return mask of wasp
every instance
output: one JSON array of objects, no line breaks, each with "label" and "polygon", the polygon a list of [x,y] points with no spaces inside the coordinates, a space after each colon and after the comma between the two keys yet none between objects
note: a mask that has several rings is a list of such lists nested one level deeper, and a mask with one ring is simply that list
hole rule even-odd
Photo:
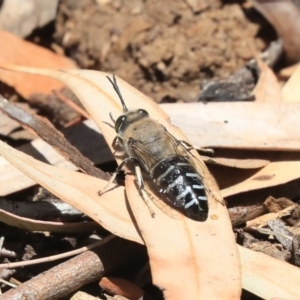
[{"label": "wasp", "polygon": [[178,140],[166,130],[164,126],[150,117],[148,112],[144,109],[128,110],[117,83],[114,75],[112,79],[107,77],[112,85],[120,100],[123,108],[123,114],[115,121],[110,113],[111,120],[115,123],[115,128],[117,135],[114,140],[113,146],[119,145],[127,156],[117,168],[108,185],[114,180],[118,172],[122,169],[124,165],[130,161],[134,163],[137,183],[140,193],[145,192],[143,174],[146,174],[152,182],[155,190],[164,201],[174,208],[180,211],[186,216],[197,221],[206,221],[208,214],[208,199],[206,193],[207,190],[203,183],[202,176],[195,165],[188,148],[187,143]]}]

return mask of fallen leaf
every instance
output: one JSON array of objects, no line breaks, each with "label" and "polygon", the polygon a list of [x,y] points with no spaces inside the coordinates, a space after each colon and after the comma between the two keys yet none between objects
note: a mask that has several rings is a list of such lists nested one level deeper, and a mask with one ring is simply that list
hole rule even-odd
[{"label": "fallen leaf", "polygon": [[[240,299],[240,293],[238,288],[239,282],[238,272],[239,266],[239,260],[234,250],[234,239],[230,239],[233,230],[221,225],[225,222],[224,218],[228,219],[228,215],[224,216],[222,204],[214,207],[213,199],[210,199],[210,203],[213,207],[213,212],[205,222],[198,222],[187,218],[180,214],[176,220],[172,218],[161,210],[156,206],[150,204],[155,216],[151,216],[148,208],[141,200],[139,193],[136,188],[133,176],[126,175],[126,192],[130,206],[134,215],[143,239],[146,244],[151,266],[153,283],[162,289],[166,299]],[[220,245],[226,245],[220,252]],[[206,242],[210,245],[206,246]]]},{"label": "fallen leaf", "polygon": [[269,160],[261,159],[241,159],[227,158],[217,157],[209,158],[211,157],[206,157],[202,159],[207,163],[215,164],[217,165],[243,169],[255,169],[265,167],[269,162]]},{"label": "fallen leaf", "polygon": [[141,242],[140,238],[132,224],[126,205],[124,197],[124,187],[113,188],[109,193],[104,193],[100,198],[97,192],[106,186],[107,181],[92,177],[81,173],[77,173],[73,171],[59,168],[43,163],[31,157],[12,148],[0,140],[0,154],[13,165],[23,172],[28,176],[54,194],[59,198],[88,215],[95,221],[114,234],[134,241]]},{"label": "fallen leaf", "polygon": [[290,78],[297,69],[298,68],[300,64],[298,63],[295,64],[291,66],[286,67],[280,70],[277,74],[278,78],[282,80],[286,80]]},{"label": "fallen leaf", "polygon": [[299,84],[300,76],[300,65],[298,65],[298,66],[293,74],[286,84],[284,86],[282,90],[283,100],[283,101],[288,102],[300,102],[300,96],[299,98],[300,92]]},{"label": "fallen leaf", "polygon": [[104,277],[100,280],[99,284],[101,288],[102,289],[110,294],[115,295],[120,295],[127,298],[127,299],[136,300],[143,298],[144,292],[143,290],[136,285],[128,281],[121,278],[113,277]]},{"label": "fallen leaf", "polygon": [[293,210],[297,207],[297,203],[293,205],[288,207],[276,213],[271,213],[265,214],[247,222],[246,225],[246,227],[263,227],[267,225],[269,221],[284,217],[285,216],[289,216]]},{"label": "fallen leaf", "polygon": [[[126,186],[133,191],[127,193],[129,202],[136,218],[137,224],[131,221],[131,213],[128,213],[123,194],[124,189],[119,187],[104,194],[100,201],[95,195],[99,185],[106,184],[99,179],[65,170],[60,173],[57,168],[46,165],[12,149],[4,143],[0,143],[0,151],[8,160],[51,190],[58,194],[68,203],[78,208],[81,206],[83,211],[92,210],[92,217],[98,220],[97,210],[106,211],[107,215],[101,215],[100,222],[107,221],[108,228],[119,230],[127,237],[138,242],[142,242],[136,230],[138,224],[143,237],[147,239],[146,243],[154,240],[154,229],[159,235],[164,230],[166,240],[155,240],[155,244],[147,244],[152,258],[160,247],[166,246],[169,239],[176,240],[176,246],[167,250],[171,259],[174,252],[179,253],[179,247],[192,249],[197,240],[177,240],[177,226],[171,226],[170,224],[180,223],[179,229],[181,234],[192,234],[194,225],[188,224],[184,227],[182,222],[193,223],[202,230],[197,232],[203,235],[208,234],[208,240],[203,241],[198,249],[194,249],[195,254],[191,256],[193,262],[197,262],[196,255],[205,264],[209,261],[213,263],[208,257],[202,257],[201,252],[206,253],[211,244],[215,247],[211,250],[214,257],[217,251],[221,256],[224,249],[224,236],[219,236],[218,232],[214,236],[205,231],[210,228],[214,231],[219,226],[227,223],[228,215],[223,213],[224,207],[218,203],[212,204],[209,222],[196,222],[182,217],[166,223],[167,228],[157,227],[152,219],[146,206],[141,200],[134,185],[133,178],[128,176],[126,180]],[[243,286],[257,295],[262,295],[266,298],[273,296],[274,290],[283,297],[298,296],[299,276],[299,271],[285,263],[279,262],[265,255],[261,255],[243,248],[239,247],[243,268]],[[84,79],[61,72],[49,71],[54,75],[69,83],[81,97],[92,99],[92,103],[87,103],[86,106],[92,109],[94,104],[96,109],[105,111],[105,117],[110,108],[113,114],[119,115],[117,110],[118,105],[114,105],[109,96],[112,88],[108,89],[107,83],[101,75],[93,76],[96,72],[84,71]],[[140,107],[142,100],[145,108],[162,122],[179,139],[182,135],[169,125],[164,114],[158,111],[153,103],[120,80],[119,81],[120,89],[129,106],[133,108]],[[164,272],[163,265],[155,266],[161,257],[165,258],[166,254],[159,251],[157,258],[153,260],[154,268],[158,270],[157,278],[163,285],[173,287],[174,283],[166,282],[169,276],[175,276],[176,285],[179,286],[176,274],[180,274],[183,264],[168,260],[168,264],[175,273],[170,273],[166,267]],[[204,279],[205,285],[201,286],[201,293],[214,294],[214,292],[202,291],[206,285],[210,289],[223,282],[216,282],[213,278],[220,278],[220,271],[210,268],[201,270],[207,272],[212,278],[203,276],[199,272],[199,278]],[[294,284],[281,286],[282,278],[272,269],[262,272],[265,266],[275,268],[279,271],[284,270],[285,278]],[[193,293],[199,291],[199,283],[198,278],[192,278],[196,280],[196,287],[194,288],[189,276],[185,279]],[[158,221],[171,218],[153,206]],[[229,292],[234,292],[234,285],[239,286],[238,272],[232,270],[232,275],[237,279],[235,283],[230,283]],[[235,250],[230,243],[225,252],[225,258],[231,250],[232,256],[237,258]],[[145,221],[150,219],[152,231],[148,229]],[[259,257],[263,257],[259,260],[260,266],[251,262]],[[223,228],[219,228],[221,232],[228,231],[227,224]],[[232,298],[236,298],[240,290],[237,288]],[[216,246],[220,237],[223,243],[220,247]],[[233,257],[234,268],[239,267],[237,262]],[[167,287],[166,296],[168,297],[172,292]],[[104,103],[95,103],[99,99],[105,99]],[[104,201],[113,196],[115,201]],[[103,133],[111,140],[114,134],[110,138],[108,132]],[[219,267],[225,262],[220,259]],[[232,243],[233,239],[229,237],[228,241]],[[226,270],[222,270],[223,274],[228,274]],[[185,252],[181,258],[185,260]],[[293,274],[293,278],[289,278],[289,274]],[[47,70],[40,71],[49,74]],[[120,205],[116,207],[115,200]],[[109,222],[109,219],[119,223]],[[217,288],[217,293],[223,288]],[[81,77],[83,71],[79,71]],[[71,74],[77,73],[73,70]],[[188,265],[192,261],[187,261]],[[264,284],[263,289],[260,284]],[[184,291],[180,291],[181,296]]]},{"label": "fallen leaf", "polygon": [[212,103],[188,103],[164,104],[160,106],[170,115],[172,124],[179,127],[187,134],[193,145],[206,148],[229,148],[259,150],[288,150],[299,151],[300,147],[300,133],[298,129],[300,126],[300,104],[292,103],[270,103],[248,102]]},{"label": "fallen leaf", "polygon": [[[183,273],[180,277],[186,280],[179,285],[177,279],[171,282],[160,273],[156,282],[165,292],[166,299],[182,299],[182,295],[186,292],[186,284],[188,285],[193,299],[200,299],[199,292],[203,295],[220,295],[221,290],[223,295],[230,295],[230,299],[239,299],[241,290],[240,284],[239,261],[235,241],[226,207],[220,203],[210,198],[211,205],[208,220],[204,222],[198,222],[190,220],[186,221],[186,217],[181,217],[180,223],[167,217],[168,222],[160,223],[157,216],[152,222],[155,226],[157,233],[164,231],[165,235],[184,236],[179,245],[177,240],[177,253],[184,254],[187,249],[192,253],[187,256],[192,259],[188,262],[182,255],[179,259],[184,259],[184,263],[176,263],[174,267],[174,262],[171,258],[173,246],[169,247],[167,240],[153,239],[154,233],[153,228],[148,242],[148,235],[143,237],[146,241],[147,246],[153,247],[157,246],[158,251],[150,255],[151,265],[153,257],[162,255],[161,249],[171,249],[168,262],[160,271],[164,270],[164,274],[174,274],[174,268]],[[49,166],[42,168],[44,174],[48,170],[47,183],[41,181],[43,176],[32,163],[29,176],[33,177],[32,173],[36,173],[35,179],[54,194],[68,203],[86,213],[100,224],[115,234],[131,239],[136,240],[137,234],[132,228],[127,228],[131,219],[125,205],[124,198],[121,194],[125,189],[118,188],[106,193],[101,197],[97,196],[96,187],[99,191],[104,185],[105,181],[82,177],[83,174],[70,175],[75,173],[64,169],[65,174],[61,177],[54,173],[55,168]],[[110,122],[109,113],[114,117],[121,115],[120,102],[110,83],[103,73],[85,70],[61,71],[10,66],[12,69],[46,75],[59,79],[69,86],[82,102],[86,109],[97,124],[108,144],[112,145],[115,134],[114,130],[105,123]],[[168,116],[160,110],[155,103],[123,81],[118,78],[118,84],[127,105],[130,109],[141,108],[146,109],[152,117],[162,123],[178,140],[187,140],[185,136],[168,122]],[[187,230],[185,221],[195,223],[196,230],[202,229],[205,242],[201,239],[201,247],[195,249],[196,243],[192,239],[199,235],[190,234],[190,239],[185,239]],[[144,205],[135,186],[127,193],[131,205]],[[152,218],[146,206],[143,217],[136,225],[144,232],[147,226],[146,219]],[[199,276],[195,268],[191,279],[188,273],[190,268],[183,272],[182,267],[187,261],[192,268],[193,264],[203,272],[203,276]],[[112,205],[105,207],[105,200],[109,197],[115,198],[119,197],[120,207],[112,209]],[[215,268],[202,269],[203,261],[211,261],[210,253],[215,253],[213,257]],[[75,199],[73,187],[76,191],[76,199],[89,199],[88,203],[81,204]],[[219,278],[224,278],[217,284],[221,286],[217,289],[210,284]],[[208,186],[212,193],[219,195],[216,186]],[[226,251],[224,251],[225,262],[219,250],[223,248],[226,239]],[[137,206],[132,207],[137,221],[139,217]],[[229,283],[225,278],[234,278],[229,285],[224,283]],[[178,296],[171,291],[177,286]],[[106,213],[104,218],[104,207],[112,211]],[[52,175],[56,180],[54,184],[50,182]],[[16,161],[10,158],[10,162],[16,165]],[[116,230],[118,226],[122,226],[121,231]],[[170,227],[177,233],[170,233]],[[100,206],[103,213],[99,214]],[[121,219],[116,222],[116,217]],[[179,227],[181,231],[178,235]],[[201,158],[195,153],[200,160]],[[22,166],[18,165],[21,170]]]},{"label": "fallen leaf", "polygon": [[[36,67],[55,68],[66,68],[68,69],[77,68],[76,64],[68,58],[55,54],[49,50],[22,39],[8,32],[0,30],[0,37],[1,43],[6,46],[0,48],[0,64],[4,63],[25,64],[28,66]],[[58,81],[53,79],[47,78],[37,75],[18,73],[0,70],[0,80],[10,86],[14,87],[18,93],[28,100],[33,94],[51,94],[52,90],[58,90],[62,89],[64,85]]]},{"label": "fallen leaf", "polygon": [[299,40],[300,30],[300,12],[299,7],[296,2],[290,1],[267,1],[251,0],[255,7],[273,26],[276,30],[279,37],[283,39],[285,54],[286,59],[290,62],[298,62],[300,58],[300,44]]},{"label": "fallen leaf", "polygon": [[275,103],[279,103],[282,102],[281,86],[280,85],[273,71],[261,60],[257,54],[257,61],[259,68],[261,72],[260,75],[258,82],[253,92],[255,96],[255,100],[259,102]]},{"label": "fallen leaf", "polygon": [[255,190],[278,185],[291,181],[295,179],[300,178],[300,154],[296,153],[279,153],[276,159],[250,177],[243,181],[235,185],[229,187],[221,191],[223,197],[226,197],[244,192]]},{"label": "fallen leaf", "polygon": [[86,232],[94,230],[100,226],[93,222],[75,222],[71,223],[61,222],[55,222],[36,220],[31,219],[22,217],[16,215],[0,209],[0,221],[8,225],[19,228],[24,230],[33,231],[41,231],[46,232],[44,231],[55,232]]},{"label": "fallen leaf", "polygon": [[243,283],[243,287],[252,293],[259,296],[264,299],[276,299],[274,298],[296,299],[300,299],[300,293],[298,288],[300,283],[300,275],[299,268],[285,262],[276,259],[265,254],[253,251],[240,246],[238,246],[239,251],[242,262],[242,266],[243,274],[242,279]]},{"label": "fallen leaf", "polygon": [[[88,120],[80,124],[63,130],[64,136],[79,150],[87,157],[91,159],[96,164],[104,163],[112,161],[114,158],[98,130],[94,122]],[[3,158],[0,155],[0,166],[1,170],[0,177],[0,195],[3,196],[16,192],[34,185],[37,183],[14,167]],[[37,139],[18,148],[19,150],[32,156],[39,160],[47,162],[58,167],[65,168],[72,170],[76,170],[76,167],[65,159],[43,140]]]}]

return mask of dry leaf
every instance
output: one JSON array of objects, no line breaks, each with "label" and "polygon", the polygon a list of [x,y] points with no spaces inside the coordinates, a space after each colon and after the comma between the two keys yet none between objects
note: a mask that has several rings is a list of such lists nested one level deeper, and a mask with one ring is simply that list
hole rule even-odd
[{"label": "dry leaf", "polygon": [[265,167],[258,171],[254,175],[239,183],[222,190],[223,197],[226,197],[244,192],[279,185],[291,181],[295,179],[300,178],[300,154],[296,153],[279,153],[276,158]]},{"label": "dry leaf", "polygon": [[242,276],[243,283],[243,287],[247,287],[247,290],[264,299],[276,299],[274,297],[288,299],[300,299],[299,284],[300,286],[300,272],[298,268],[262,253],[255,252],[239,246],[238,247],[242,262],[243,278]]},{"label": "dry leaf", "polygon": [[300,104],[292,103],[281,103],[237,102],[229,103],[190,103],[164,104],[160,106],[170,115],[172,124],[179,127],[187,134],[193,145],[206,148],[230,148],[260,150],[288,150],[299,151],[300,147],[300,117]]},{"label": "dry leaf", "polygon": [[[114,159],[105,142],[99,132],[94,122],[88,120],[80,124],[79,124],[63,131],[66,138],[86,156],[88,157],[96,164],[108,162]],[[0,177],[0,195],[5,196],[37,184],[34,181],[7,162],[4,158],[0,156],[0,166],[1,170]],[[33,141],[18,148],[19,150],[28,154],[42,161],[46,161],[50,164],[63,168],[66,168],[72,170],[77,170],[74,165],[67,161],[50,146],[45,142],[39,139]]]},{"label": "dry leaf", "polygon": [[[57,68],[77,68],[76,64],[68,58],[58,55],[44,48],[24,40],[6,31],[0,30],[0,36],[1,44],[6,46],[0,48],[0,64],[5,63],[23,64],[34,67]],[[34,94],[51,94],[51,90],[60,90],[64,85],[58,81],[53,79],[43,77],[38,75],[34,75],[18,73],[1,70],[0,73],[0,80],[10,86],[14,87],[18,93],[26,99],[30,98]]]},{"label": "dry leaf", "polygon": [[37,220],[21,217],[0,209],[0,221],[6,224],[26,230],[30,231],[34,231],[65,232],[85,232],[89,231],[94,230],[98,227],[97,223],[91,222],[79,222],[75,223],[75,222],[71,223],[61,222],[54,222]]},{"label": "dry leaf", "polygon": [[[154,205],[150,205],[155,214],[154,218],[150,215],[147,207],[141,200],[135,185],[133,176],[126,176],[126,192],[128,196],[129,203],[139,227],[142,237],[147,247],[152,273],[153,282],[161,288],[163,288],[166,299],[239,299],[240,295],[237,287],[239,280],[238,276],[239,260],[234,251],[233,252],[235,240],[228,238],[231,234],[227,226],[222,227],[223,220],[224,216],[221,211],[214,211],[215,215],[210,214],[210,218],[204,222],[196,222],[180,215],[178,219],[173,219]],[[220,252],[220,245],[226,245]],[[210,199],[210,204],[214,205],[212,199]],[[218,264],[222,264],[221,269]],[[210,245],[206,246],[206,242]]]},{"label": "dry leaf", "polygon": [[[192,258],[184,272],[181,267],[186,265],[186,260],[184,256],[178,257],[179,263],[175,264],[178,272],[182,272],[181,277],[186,279],[179,286],[176,278],[172,282],[162,275],[162,269],[165,274],[174,274],[174,260],[169,256],[164,269],[161,265],[159,276],[155,276],[156,268],[152,274],[157,278],[156,282],[166,293],[166,299],[182,299],[181,295],[185,294],[188,288],[193,299],[200,299],[199,293],[206,295],[229,295],[232,300],[240,297],[240,285],[239,260],[230,221],[225,206],[210,199],[211,206],[208,220],[204,222],[196,222],[183,217],[179,220],[174,220],[157,209],[164,217],[162,224],[157,216],[153,221],[135,186],[127,194],[131,205],[140,205],[145,209],[144,218],[139,219],[139,207],[132,207],[138,226],[144,232],[148,225],[145,224],[146,216],[152,220],[153,227],[151,235],[143,236],[148,246],[156,248],[157,252],[151,252],[150,258],[151,262],[157,254],[162,256],[161,249],[174,249],[168,246],[168,241],[155,238],[155,232],[159,233],[163,231],[166,235],[177,236],[177,253],[185,254],[187,258]],[[95,188],[102,189],[104,182],[95,179],[83,177],[83,173],[71,176],[72,172],[64,170],[65,174],[61,178],[54,172],[55,168],[38,164],[45,174],[48,169],[47,182],[32,163],[30,170],[30,177],[34,176],[37,181],[63,200],[86,213],[103,226],[115,234],[135,240],[137,235],[133,228],[128,228],[129,215],[124,205],[124,196],[120,193],[123,189],[119,188],[106,193],[100,199]],[[79,98],[100,129],[109,145],[111,145],[115,133],[111,127],[103,122],[109,122],[110,111],[114,117],[119,116],[121,112],[119,100],[108,80],[99,72],[79,70],[73,71],[58,71],[15,67],[15,69],[51,76],[61,80],[68,85]],[[171,126],[166,115],[158,109],[156,104],[127,84],[119,79],[118,84],[128,107],[132,109],[141,107],[147,110],[151,116],[162,124],[180,140],[186,140],[185,136],[176,128]],[[194,232],[189,235],[190,229],[186,227],[186,222],[192,222],[197,229],[202,228],[205,244],[201,238],[201,247],[193,248],[198,244],[186,237],[197,238],[198,234]],[[115,197],[119,197],[120,208],[112,208],[112,204],[106,207],[109,211],[103,217],[105,204],[108,197],[112,197],[115,206]],[[209,269],[203,268],[204,261],[213,261],[214,266]],[[88,202],[81,204],[75,199],[74,188],[76,192],[76,199],[83,198]],[[219,278],[223,278],[218,284],[219,288],[215,289],[213,282]],[[223,258],[219,250],[223,248],[226,239],[226,250]],[[190,279],[191,262],[195,264],[194,270]],[[173,290],[176,285],[178,294],[172,298]],[[209,186],[213,193],[218,194],[215,186]],[[225,278],[235,278],[230,283]],[[10,162],[16,165],[16,161],[10,158]],[[122,226],[121,231],[115,230],[118,226]],[[57,180],[51,184],[51,178]],[[202,270],[202,276],[196,275]],[[170,233],[169,228],[173,229],[174,233]],[[170,222],[165,223],[165,217]],[[211,253],[215,253],[212,260]],[[103,213],[99,214],[100,207]],[[21,164],[18,168],[24,168]],[[226,264],[223,262],[226,257]]]},{"label": "dry leaf", "polygon": [[275,103],[279,103],[282,102],[281,86],[280,85],[274,73],[261,59],[257,55],[257,61],[259,68],[261,72],[258,82],[253,92],[255,96],[255,100],[259,102]]},{"label": "dry leaf", "polygon": [[0,154],[13,165],[23,172],[28,176],[54,194],[59,198],[88,215],[98,223],[111,232],[125,238],[140,242],[140,238],[132,224],[126,205],[124,197],[124,187],[113,188],[109,193],[103,194],[101,198],[98,195],[98,191],[105,186],[107,182],[103,180],[69,170],[54,167],[36,160],[31,157],[12,148],[0,141]]},{"label": "dry leaf", "polygon": [[[183,299],[186,294],[182,290],[178,291],[181,284],[178,284],[177,276],[181,271],[186,272],[189,268],[189,263],[184,263],[179,265],[169,259],[177,256],[181,249],[188,249],[191,251],[182,253],[180,259],[190,258],[203,271],[199,273],[199,279],[193,276],[198,272],[192,272],[192,278],[196,283],[194,288],[192,282],[189,276],[185,277],[191,291],[190,295],[199,292],[209,295],[217,295],[223,287],[218,287],[215,292],[207,290],[215,288],[216,283],[215,279],[220,278],[222,274],[226,275],[228,271],[218,269],[225,261],[220,259],[220,263],[216,254],[222,255],[224,248],[224,243],[225,236],[219,236],[219,232],[227,232],[227,226],[220,227],[228,216],[223,213],[223,206],[217,203],[211,207],[210,217],[207,221],[202,223],[193,221],[182,217],[180,220],[171,218],[153,205],[156,216],[153,221],[146,206],[141,200],[134,185],[132,178],[128,177],[126,181],[129,202],[149,251],[155,280],[162,287],[166,289],[166,294],[167,298],[171,296],[173,292],[173,287],[178,293],[178,299]],[[251,251],[249,255],[246,249],[240,247],[240,253],[243,258],[243,286],[247,289],[258,295],[263,295],[265,299],[274,295],[274,291],[282,297],[299,296],[297,286],[298,286],[299,272],[295,273],[294,268],[286,264],[279,263],[275,260],[264,255],[259,268],[254,264],[249,263],[249,260],[257,257],[257,253]],[[101,115],[101,110],[105,110],[105,115],[110,109],[116,116],[120,114],[114,104],[108,104],[111,89],[100,75],[94,76],[95,72],[87,71],[84,75],[84,80],[80,79],[76,76],[68,76],[69,74],[57,72],[53,75],[57,76],[66,81],[70,80],[69,84],[77,91],[77,95],[91,99],[93,103],[86,103],[87,108],[99,110]],[[98,210],[93,196],[96,192],[95,186],[91,185],[94,180],[99,184],[99,179],[91,178],[83,184],[84,174],[78,174],[71,176],[72,172],[64,170],[68,175],[54,177],[59,173],[52,174],[51,171],[47,176],[47,186],[51,186],[61,192],[62,188],[69,189],[73,189],[75,184],[75,190],[72,196],[62,195],[67,202],[71,204],[70,200],[79,193],[82,199],[84,188],[88,190],[89,196],[84,198],[90,200],[93,206],[93,213]],[[128,100],[128,106],[136,108],[141,107],[137,99],[145,98],[127,86],[119,79],[119,85],[125,99]],[[274,276],[273,270],[261,272],[264,266],[278,268],[278,266],[286,272],[294,275],[291,282],[298,283],[291,288],[288,284],[281,287],[281,276]],[[123,226],[122,230],[125,231],[125,224],[133,227],[133,223],[127,224],[125,220],[131,216],[126,211],[122,211],[125,207],[124,203],[120,207],[117,212],[110,211],[112,203],[110,200],[110,205],[106,208],[109,212],[108,220],[116,217],[115,221],[121,222],[120,217],[124,213]],[[163,114],[159,116],[154,104],[145,100],[143,107],[158,118],[160,122],[164,123],[172,133],[181,139],[179,134],[174,128],[170,127]],[[35,169],[37,165],[33,160],[30,171],[40,182],[42,174],[56,168],[48,166],[40,165],[39,166],[43,172],[38,173]],[[194,222],[196,227],[203,227],[196,232],[202,236],[208,235],[204,244],[201,238],[202,244],[197,249],[193,249],[192,245],[197,245],[198,239],[195,235],[193,228],[194,224],[186,224]],[[227,292],[235,298],[239,292],[234,285],[239,286],[238,281],[230,284]],[[135,231],[131,229],[125,235],[136,241],[141,241]],[[229,244],[224,254],[226,258],[230,252],[235,257],[235,250]],[[114,135],[113,131],[106,130],[102,123],[102,127],[106,132],[104,133],[110,141]],[[176,246],[172,248],[167,253],[166,247],[169,241],[175,240]],[[6,156],[16,165],[19,161],[12,156],[11,157],[4,151]],[[106,197],[114,195],[120,188],[107,192]],[[175,276],[175,282],[178,286],[174,288],[174,282],[169,281],[167,276]],[[190,241],[187,238],[179,239],[179,236],[189,235],[193,237]],[[165,234],[162,240],[158,239],[155,233],[160,234]],[[236,260],[232,257],[234,269],[238,267]],[[71,71],[72,75],[78,73],[82,76],[82,71]],[[68,181],[64,187],[58,179]],[[167,267],[163,268],[164,261],[170,268],[171,273]],[[201,268],[209,263],[211,268]],[[157,225],[159,222],[165,223],[162,227]],[[109,223],[109,227],[114,228],[114,223]],[[209,258],[212,256],[217,259],[215,262]],[[105,103],[97,103],[101,98]],[[231,269],[233,275],[239,273]],[[187,269],[182,270],[182,267],[186,264]],[[218,246],[219,239],[224,241]],[[265,284],[263,288],[259,285],[263,282]],[[213,233],[219,225],[218,232]],[[206,276],[202,276],[202,273],[208,272]],[[0,143],[4,148],[9,146]],[[51,182],[52,175],[56,180]],[[87,203],[81,206],[86,209]],[[252,283],[254,279],[256,283],[255,287]],[[217,283],[222,286],[222,280]],[[232,242],[233,238],[226,239]],[[199,284],[200,279],[201,285],[201,291]],[[98,83],[102,88],[97,87]],[[105,207],[99,204],[102,209]],[[210,248],[211,253],[207,254]],[[20,168],[24,168],[21,163]],[[122,193],[117,196],[122,197]],[[72,205],[80,209],[77,205]],[[172,224],[181,224],[175,226]],[[118,218],[115,214],[119,214]],[[167,218],[168,222],[164,222]],[[262,273],[264,277],[260,277]],[[119,199],[114,199],[114,202]],[[91,80],[86,81],[87,78]],[[212,265],[216,266],[214,269]]]},{"label": "dry leaf", "polygon": [[300,65],[299,63],[297,63],[291,66],[286,67],[280,70],[277,74],[278,78],[282,80],[286,80],[290,78]]},{"label": "dry leaf", "polygon": [[288,207],[276,213],[271,213],[265,214],[247,222],[246,225],[246,227],[262,227],[268,225],[268,223],[270,220],[274,220],[286,216],[290,215],[293,210],[297,207],[297,203],[293,205]]},{"label": "dry leaf", "polygon": [[295,71],[292,76],[284,86],[282,90],[283,100],[283,101],[288,102],[300,102],[300,90],[299,86],[300,78],[300,66],[299,64],[297,68]]},{"label": "dry leaf", "polygon": [[110,294],[115,295],[120,295],[129,299],[134,300],[138,300],[142,298],[144,294],[143,290],[133,283],[121,278],[113,277],[104,277],[100,280],[99,284],[102,289]]},{"label": "dry leaf", "polygon": [[266,1],[252,0],[255,8],[273,25],[277,32],[279,37],[283,39],[285,52],[285,57],[291,62],[298,62],[300,58],[300,44],[299,40],[300,30],[300,11],[299,7],[296,2],[292,1]]},{"label": "dry leaf", "polygon": [[264,167],[271,161],[264,159],[254,159],[256,158],[250,159],[238,159],[232,158],[212,157],[214,158],[207,157],[203,157],[202,155],[204,162],[209,163],[217,165],[230,167],[234,168],[245,169],[255,169]]}]

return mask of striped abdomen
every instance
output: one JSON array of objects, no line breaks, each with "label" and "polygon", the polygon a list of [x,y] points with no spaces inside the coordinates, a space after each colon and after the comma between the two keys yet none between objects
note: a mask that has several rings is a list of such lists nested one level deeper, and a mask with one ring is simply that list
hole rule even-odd
[{"label": "striped abdomen", "polygon": [[164,194],[164,198],[174,206],[180,209],[188,217],[198,221],[204,221],[207,219],[208,211],[208,200],[206,195],[205,188],[199,174],[187,158],[182,156],[174,156],[163,160],[156,165],[151,171],[153,181],[160,193]]}]

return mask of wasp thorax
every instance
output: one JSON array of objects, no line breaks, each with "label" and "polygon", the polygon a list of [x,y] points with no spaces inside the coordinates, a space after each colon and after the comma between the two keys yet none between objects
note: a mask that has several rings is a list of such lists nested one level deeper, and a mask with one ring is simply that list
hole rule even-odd
[{"label": "wasp thorax", "polygon": [[122,115],[116,120],[115,125],[115,129],[118,134],[122,134],[128,127],[130,125],[145,118],[147,118],[149,117],[149,113],[145,110],[143,109],[139,109],[135,111],[130,111],[125,114]]}]

